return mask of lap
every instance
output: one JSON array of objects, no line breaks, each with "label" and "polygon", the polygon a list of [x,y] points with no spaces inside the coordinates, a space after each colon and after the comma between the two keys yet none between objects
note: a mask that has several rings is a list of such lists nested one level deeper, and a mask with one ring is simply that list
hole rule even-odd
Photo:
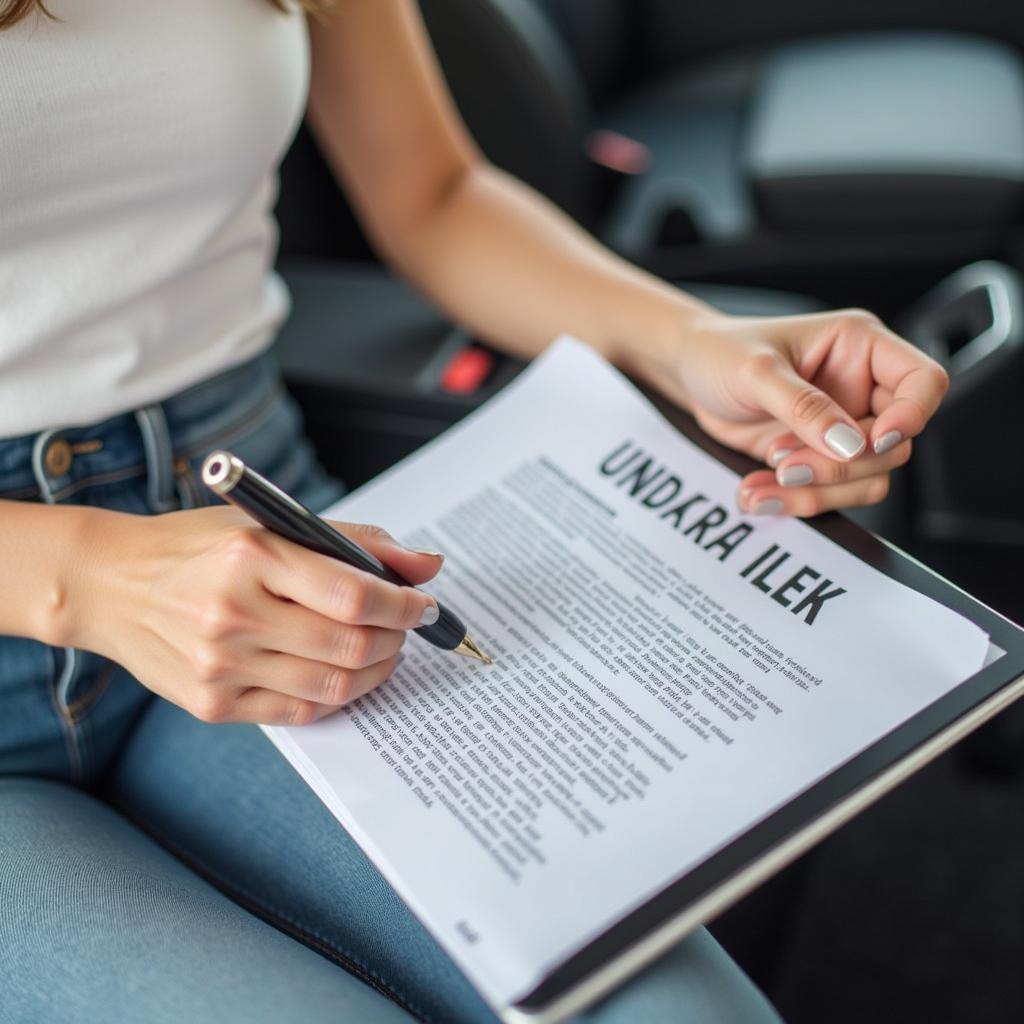
[{"label": "lap", "polygon": [[[92,654],[59,651],[31,641],[0,637],[0,992],[0,1021],[79,1019],[218,1022],[287,1020],[384,1021],[403,1019],[401,1010],[371,989],[379,985],[419,1015],[452,1024],[494,1020],[479,997],[307,787],[254,727],[205,726],[149,695],[123,669]],[[81,487],[61,499],[137,512],[154,509],[149,483],[175,479],[182,502],[203,451],[230,444],[245,460],[316,509],[340,493],[315,466],[293,407],[277,394],[277,377],[259,360],[164,403],[174,452],[192,461],[190,474],[148,452],[131,417],[119,417],[98,426],[112,442],[76,459]],[[599,1024],[725,1021],[741,1024],[775,1020],[763,998],[706,934],[701,931],[586,1016]],[[89,785],[106,772],[101,794],[144,828],[157,843],[108,806],[70,786],[12,776],[41,774]],[[112,486],[110,461],[89,469],[89,459],[106,459],[117,451],[126,478]]]},{"label": "lap", "polygon": [[[307,786],[255,726],[208,726],[163,702],[155,702],[144,714],[110,773],[105,795],[182,858],[231,895],[303,941],[391,991],[403,1003],[427,1019],[452,1023],[495,1020],[466,980]],[[701,930],[585,1016],[585,1020],[607,1024],[638,1020],[649,1022],[766,1022],[778,1020],[764,998],[707,933]]]},{"label": "lap", "polygon": [[494,1021],[493,1015],[326,808],[255,726],[207,725],[160,700],[144,713],[108,775],[102,794],[170,850],[228,894],[289,933],[389,991],[418,1015],[435,1021]]},{"label": "lap", "polygon": [[37,779],[0,777],[0,983],[0,1021],[134,1021],[212,1024],[242,1020],[259,1024],[291,1020],[391,1024],[410,1019],[396,1004],[250,914],[201,879],[104,803],[67,785]]}]

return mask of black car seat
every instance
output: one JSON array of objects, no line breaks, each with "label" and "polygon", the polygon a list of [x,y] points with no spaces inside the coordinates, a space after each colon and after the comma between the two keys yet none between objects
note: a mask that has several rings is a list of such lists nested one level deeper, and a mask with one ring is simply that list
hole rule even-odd
[{"label": "black car seat", "polygon": [[[720,25],[721,13],[676,3],[674,20],[661,3],[661,25],[701,19],[708,31],[718,24],[720,43],[668,68],[637,66],[657,53],[651,0],[421,0],[422,10],[459,106],[478,141],[495,162],[524,178],[632,258],[646,260],[655,248],[685,243],[737,241],[767,229],[950,227],[993,225],[1017,210],[1024,193],[1024,156],[1018,142],[1024,116],[1024,72],[1012,47],[991,39],[925,30],[806,36],[796,11],[790,40],[768,29],[756,15]],[[943,88],[950,77],[958,77],[963,110],[947,110],[948,154],[942,134],[930,126],[929,93]],[[992,124],[992,151],[980,156],[974,136],[982,119]],[[851,129],[864,141],[864,156],[843,152],[842,139]],[[809,111],[800,106],[807,93],[833,106]],[[840,11],[833,26],[857,20]],[[911,222],[908,192],[919,200]]]}]

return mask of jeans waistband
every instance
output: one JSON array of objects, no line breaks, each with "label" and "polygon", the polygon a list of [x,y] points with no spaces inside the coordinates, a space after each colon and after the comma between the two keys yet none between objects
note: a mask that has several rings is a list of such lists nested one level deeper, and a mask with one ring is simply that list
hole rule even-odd
[{"label": "jeans waistband", "polygon": [[149,508],[156,513],[177,507],[175,464],[205,453],[215,440],[220,445],[230,444],[234,436],[242,437],[281,395],[282,387],[276,359],[266,354],[185,390],[160,402],[89,425],[51,428],[41,432],[0,441],[0,499],[33,500],[50,503],[74,501],[76,494],[93,484],[145,477]]}]

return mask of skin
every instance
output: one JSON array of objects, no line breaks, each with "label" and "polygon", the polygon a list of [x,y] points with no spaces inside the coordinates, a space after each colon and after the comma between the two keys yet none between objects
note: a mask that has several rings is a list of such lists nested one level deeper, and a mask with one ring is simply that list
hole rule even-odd
[{"label": "skin", "polygon": [[[708,434],[771,465],[742,479],[736,498],[751,513],[778,498],[785,514],[803,515],[880,501],[888,491],[889,473],[909,458],[911,443],[936,409],[949,383],[943,370],[868,313],[856,310],[771,319],[728,317],[609,253],[542,197],[489,165],[474,146],[453,107],[412,0],[339,0],[330,16],[310,23],[313,63],[309,118],[319,142],[383,257],[454,318],[504,351],[531,358],[562,330],[583,338],[611,362],[689,409]],[[385,583],[259,530],[228,506],[144,518],[95,509],[0,502],[0,559],[7,581],[0,595],[0,633],[96,651],[126,666],[146,686],[205,720],[300,724],[324,716],[382,682],[394,669],[405,634],[434,603],[423,593]],[[408,551],[378,528],[335,524],[413,582],[426,582],[442,568],[440,556]],[[836,423],[846,423],[865,439],[864,451],[853,459],[840,459],[823,440]],[[808,466],[814,479],[803,486],[782,486],[783,470]],[[873,453],[873,442],[896,431],[902,440],[882,455]]]}]

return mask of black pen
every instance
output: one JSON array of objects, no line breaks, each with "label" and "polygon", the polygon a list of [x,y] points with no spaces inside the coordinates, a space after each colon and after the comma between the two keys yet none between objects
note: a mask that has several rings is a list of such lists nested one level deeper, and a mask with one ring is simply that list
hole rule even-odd
[{"label": "black pen", "polygon": [[[334,558],[383,580],[403,586],[412,585],[360,546],[340,533],[313,512],[247,466],[241,459],[227,451],[214,451],[205,458],[202,469],[202,481],[214,492],[240,509],[269,530],[308,549]],[[418,634],[436,647],[490,664],[491,660],[470,637],[460,618],[438,601],[439,618],[435,624],[415,628]]]}]

